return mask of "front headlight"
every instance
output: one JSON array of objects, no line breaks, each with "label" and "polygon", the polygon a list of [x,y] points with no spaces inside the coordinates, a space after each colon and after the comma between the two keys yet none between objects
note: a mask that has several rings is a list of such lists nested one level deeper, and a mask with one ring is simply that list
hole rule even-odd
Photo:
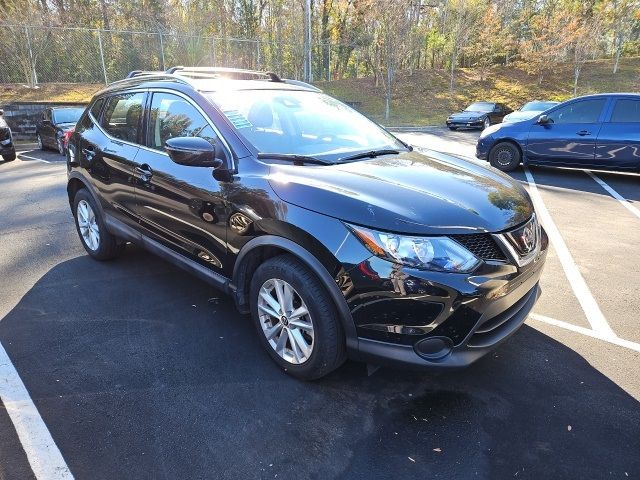
[{"label": "front headlight", "polygon": [[479,139],[485,138],[485,137],[494,133],[500,129],[500,124],[496,124],[488,127],[483,130],[480,135]]},{"label": "front headlight", "polygon": [[417,268],[445,272],[455,272],[460,273],[472,271],[481,261],[460,244],[447,237],[416,237],[376,231],[358,226],[348,225],[351,230],[362,243],[375,255],[393,262]]}]

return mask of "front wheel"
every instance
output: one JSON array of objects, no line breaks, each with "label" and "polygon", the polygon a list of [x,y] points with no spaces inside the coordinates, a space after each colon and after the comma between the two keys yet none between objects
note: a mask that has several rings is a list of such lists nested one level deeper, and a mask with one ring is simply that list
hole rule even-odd
[{"label": "front wheel", "polygon": [[483,129],[485,129],[491,126],[491,121],[489,117],[485,118],[485,119],[483,123]]},{"label": "front wheel", "polygon": [[14,161],[16,158],[17,157],[15,152],[3,155],[2,156],[3,160],[6,162]]},{"label": "front wheel", "polygon": [[273,360],[283,369],[292,375],[305,380],[314,380],[326,375],[340,366],[346,358],[346,345],[345,338],[335,305],[324,287],[311,270],[291,255],[281,255],[268,260],[258,267],[253,276],[250,289],[251,301],[251,312],[262,343]]},{"label": "front wheel", "polygon": [[502,171],[506,172],[515,170],[521,162],[521,155],[520,151],[513,143],[507,142],[501,142],[494,146],[489,153],[489,161],[492,166]]},{"label": "front wheel", "polygon": [[57,138],[57,142],[56,140],[58,151],[61,155],[65,155],[64,147],[62,138]]},{"label": "front wheel", "polygon": [[109,260],[115,258],[121,254],[125,248],[125,244],[121,242],[107,230],[103,219],[97,207],[93,198],[86,189],[80,189],[76,194],[74,199],[73,210],[77,231],[84,248],[91,257],[98,260]]},{"label": "front wheel", "polygon": [[45,150],[44,145],[42,141],[41,135],[38,132],[37,137],[37,145],[39,150]]},{"label": "front wheel", "polygon": [[452,131],[456,131],[457,129],[457,127],[451,126],[447,127]]}]

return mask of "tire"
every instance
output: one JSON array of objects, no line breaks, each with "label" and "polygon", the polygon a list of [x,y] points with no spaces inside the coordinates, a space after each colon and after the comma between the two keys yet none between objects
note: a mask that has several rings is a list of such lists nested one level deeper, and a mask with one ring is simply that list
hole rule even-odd
[{"label": "tire", "polygon": [[59,154],[64,156],[65,154],[62,138],[57,138],[56,143]]},{"label": "tire", "polygon": [[6,162],[10,162],[15,160],[17,156],[15,152],[12,153],[3,155],[2,156],[3,160]]},{"label": "tire", "polygon": [[[250,299],[251,313],[261,342],[273,360],[285,371],[295,377],[306,380],[314,380],[326,375],[339,367],[346,360],[346,344],[345,337],[338,315],[336,307],[325,288],[312,271],[292,255],[282,255],[269,259],[259,266],[252,278],[250,289]],[[282,310],[276,310],[280,304],[275,293],[277,282],[285,287],[293,288],[293,300],[289,302],[290,308],[285,308],[287,316],[282,315]],[[303,356],[305,351],[296,340],[294,349],[293,339],[302,337],[310,351],[304,358],[296,358],[296,349]],[[296,318],[291,315],[305,307],[308,314]],[[282,337],[284,339],[280,354],[276,350]],[[271,308],[274,315],[267,314],[263,307]],[[275,332],[270,340],[266,337],[269,331]],[[264,293],[270,296],[271,300],[265,301]],[[305,328],[297,328],[302,323]]]},{"label": "tire", "polygon": [[448,128],[452,131],[455,131],[459,128],[457,127],[449,126]]},{"label": "tire", "polygon": [[492,148],[489,154],[489,161],[492,166],[502,171],[507,172],[515,170],[519,165],[521,161],[521,153],[517,146],[509,142],[500,142]]},{"label": "tire", "polygon": [[37,139],[38,149],[41,150],[45,150],[45,147],[42,141],[42,139],[39,133],[37,135]]},{"label": "tire", "polygon": [[491,119],[488,117],[486,117],[483,123],[483,130],[491,126]]},{"label": "tire", "polygon": [[[73,204],[73,213],[77,231],[83,246],[89,255],[93,258],[101,261],[114,259],[121,255],[125,248],[125,243],[120,241],[117,237],[109,233],[107,229],[99,209],[98,209],[94,200],[87,190],[83,188],[76,193]],[[97,232],[97,239],[94,244],[89,238],[96,238],[88,233],[83,233],[89,230]],[[92,227],[91,228],[83,227],[88,224]]]}]

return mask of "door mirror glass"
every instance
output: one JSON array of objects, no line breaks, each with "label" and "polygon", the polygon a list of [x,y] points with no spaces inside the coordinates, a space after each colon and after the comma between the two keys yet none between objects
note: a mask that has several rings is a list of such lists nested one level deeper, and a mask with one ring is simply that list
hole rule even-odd
[{"label": "door mirror glass", "polygon": [[538,124],[542,125],[546,125],[552,123],[554,123],[547,117],[549,116],[542,114],[544,115],[540,115],[537,121]]},{"label": "door mirror glass", "polygon": [[178,164],[189,166],[207,167],[220,168],[225,162],[216,156],[216,146],[203,138],[199,137],[174,137],[166,140],[164,147],[172,161]]}]

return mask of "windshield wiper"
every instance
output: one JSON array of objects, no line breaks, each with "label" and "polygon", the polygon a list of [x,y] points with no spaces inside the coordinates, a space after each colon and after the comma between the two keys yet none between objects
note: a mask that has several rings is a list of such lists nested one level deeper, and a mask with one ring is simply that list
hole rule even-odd
[{"label": "windshield wiper", "polygon": [[378,156],[386,155],[391,154],[397,154],[401,151],[394,149],[380,149],[378,150],[374,150],[360,153],[349,156],[339,159],[337,163],[342,163],[360,159],[367,158],[374,158]]},{"label": "windshield wiper", "polygon": [[333,162],[332,162],[315,157],[295,154],[279,153],[270,153],[262,152],[257,155],[257,159],[266,159],[281,160],[290,161],[296,164],[308,164],[329,165],[333,165]]}]

